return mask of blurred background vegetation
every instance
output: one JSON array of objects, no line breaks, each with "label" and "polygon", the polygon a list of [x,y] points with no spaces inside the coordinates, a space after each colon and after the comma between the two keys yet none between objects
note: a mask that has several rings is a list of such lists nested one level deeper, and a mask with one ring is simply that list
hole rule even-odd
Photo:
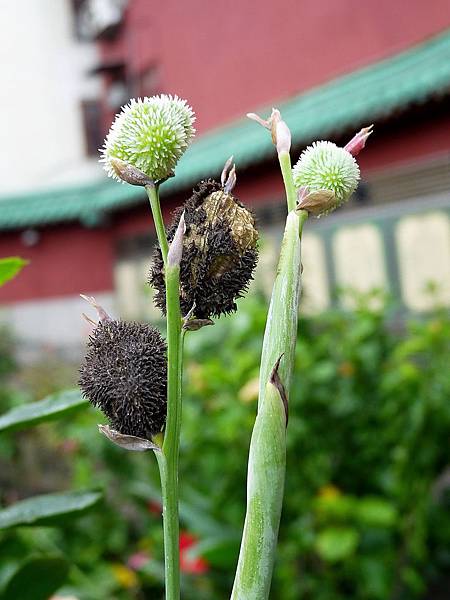
[{"label": "blurred background vegetation", "polygon": [[[373,296],[357,297],[357,308],[351,312],[334,310],[300,322],[296,369],[291,393],[288,435],[288,474],[278,556],[271,596],[274,600],[338,600],[346,598],[375,600],[447,597],[450,538],[448,439],[450,420],[448,361],[450,346],[450,317],[439,308],[425,316],[400,318],[392,305],[378,297],[378,310],[371,309]],[[0,435],[0,480],[3,505],[37,493],[96,487],[104,491],[104,500],[83,517],[61,522],[57,527],[18,527],[0,531],[0,590],[27,557],[49,555],[65,558],[70,566],[62,590],[82,600],[163,598],[162,533],[157,467],[152,455],[125,452],[97,434],[96,425],[103,418],[91,408],[84,407],[74,416],[16,433]],[[240,312],[188,337],[181,458],[181,560],[185,598],[228,599],[237,557],[245,507],[246,458],[256,407],[259,356],[266,309],[266,301],[255,293],[241,303]],[[39,398],[76,382],[76,369],[54,362],[17,369],[12,358],[13,341],[2,333],[0,353],[0,411]]]}]

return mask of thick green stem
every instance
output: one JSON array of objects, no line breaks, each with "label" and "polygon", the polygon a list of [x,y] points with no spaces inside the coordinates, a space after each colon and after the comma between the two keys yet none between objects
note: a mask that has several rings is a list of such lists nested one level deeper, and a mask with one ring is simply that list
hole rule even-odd
[{"label": "thick green stem", "polygon": [[265,329],[260,369],[259,400],[259,406],[264,397],[265,388],[272,369],[279,356],[284,353],[284,357],[280,365],[280,377],[289,396],[289,391],[297,337],[298,307],[300,296],[301,255],[301,239],[303,226],[308,217],[308,213],[304,211],[295,212],[297,197],[292,174],[290,154],[282,151],[279,155],[279,161],[284,182],[289,213],[287,218],[273,290]]},{"label": "thick green stem", "polygon": [[302,211],[299,216],[292,210],[287,218],[275,280],[266,323],[260,367],[259,401],[258,406],[263,401],[266,385],[273,367],[280,355],[284,354],[279,370],[281,379],[288,395],[290,387],[297,335],[298,313],[298,307],[300,296],[301,246],[301,236],[303,225],[308,215]]},{"label": "thick green stem", "polygon": [[167,388],[167,415],[163,446],[161,452],[156,452],[160,472],[163,503],[163,514],[166,600],[180,600],[179,549],[178,466],[181,417],[182,365],[182,355],[184,334],[181,327],[181,315],[179,293],[179,286],[180,270],[179,265],[169,265],[167,260],[168,250],[168,245],[159,202],[158,189],[147,185],[147,190],[151,205],[157,234],[165,266],[168,371]]},{"label": "thick green stem", "polygon": [[231,600],[263,600],[268,598],[275,556],[284,489],[286,454],[286,412],[280,392],[273,383],[269,382],[266,387],[265,400],[257,415],[252,435],[249,454],[247,488],[247,508],[239,560]]},{"label": "thick green stem", "polygon": [[281,357],[278,371],[280,384],[288,397],[295,356],[300,292],[301,260],[301,237],[303,225],[309,215],[304,211],[295,212],[297,197],[292,175],[290,158],[288,152],[280,152],[279,160],[285,186],[289,213],[287,218],[265,330],[261,361],[258,412],[252,436],[248,466],[247,493],[247,507],[243,535],[231,600],[266,600],[269,596],[284,490],[286,438],[284,420],[281,428],[280,415],[286,417],[279,393],[271,384],[271,373]]}]

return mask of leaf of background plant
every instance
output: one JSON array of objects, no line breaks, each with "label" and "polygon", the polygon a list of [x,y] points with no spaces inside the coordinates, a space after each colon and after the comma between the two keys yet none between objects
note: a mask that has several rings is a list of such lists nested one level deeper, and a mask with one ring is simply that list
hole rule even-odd
[{"label": "leaf of background plant", "polygon": [[187,553],[189,558],[193,559],[199,557],[203,558],[214,567],[223,568],[231,567],[235,565],[239,554],[240,538],[240,533],[233,536],[224,535],[203,539],[194,545]]},{"label": "leaf of background plant", "polygon": [[316,540],[316,549],[321,558],[329,562],[336,562],[348,558],[355,550],[359,540],[358,532],[354,529],[349,527],[330,527],[319,533]]},{"label": "leaf of background plant", "polygon": [[69,567],[68,563],[63,559],[59,557],[37,557],[29,559],[18,568],[9,580],[0,596],[0,600],[46,600],[64,584],[68,573]]},{"label": "leaf of background plant", "polygon": [[41,556],[28,559],[18,568],[9,580],[0,596],[0,600],[11,600],[14,598],[18,600],[46,600],[62,586],[66,579],[69,569],[69,565],[63,558],[46,556]]},{"label": "leaf of background plant", "polygon": [[11,431],[30,427],[42,422],[51,420],[66,416],[86,405],[89,402],[81,396],[81,392],[77,389],[73,389],[54,394],[40,401],[22,405],[14,408],[4,414],[0,418],[0,432]]},{"label": "leaf of background plant", "polygon": [[[183,497],[189,497],[191,502],[182,499],[179,506],[180,518],[181,522],[185,524],[189,530],[201,536],[221,537],[221,536],[229,538],[234,536],[235,531],[230,531],[230,527],[225,527],[218,521],[213,518],[209,513],[206,505],[199,506],[192,502],[193,496],[187,485],[183,486]],[[156,484],[148,481],[146,482],[138,481],[140,482],[131,482],[128,487],[129,492],[136,497],[146,501],[152,500],[161,504],[162,500],[160,491]],[[198,503],[203,504],[202,500],[199,500],[200,494],[196,493]]]},{"label": "leaf of background plant", "polygon": [[1,286],[8,281],[17,275],[27,263],[29,262],[25,260],[18,257],[9,257],[0,259],[0,286]]},{"label": "leaf of background plant", "polygon": [[394,506],[389,502],[381,498],[364,498],[359,501],[356,508],[356,514],[358,518],[363,524],[377,527],[391,527],[396,523],[397,517],[397,512]]},{"label": "leaf of background plant", "polygon": [[55,525],[59,523],[64,522],[71,517],[78,517],[96,504],[101,498],[101,493],[97,491],[77,491],[73,492],[40,495],[20,501],[0,511],[0,529],[5,529],[16,526],[30,526]]}]

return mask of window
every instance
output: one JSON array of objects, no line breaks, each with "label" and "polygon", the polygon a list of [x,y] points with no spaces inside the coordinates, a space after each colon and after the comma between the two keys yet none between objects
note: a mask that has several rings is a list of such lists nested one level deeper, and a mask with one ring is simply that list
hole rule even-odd
[{"label": "window", "polygon": [[102,116],[100,101],[96,100],[84,100],[81,104],[83,124],[85,137],[86,152],[88,156],[96,156],[98,153],[98,149],[103,145],[103,136],[101,116]]}]

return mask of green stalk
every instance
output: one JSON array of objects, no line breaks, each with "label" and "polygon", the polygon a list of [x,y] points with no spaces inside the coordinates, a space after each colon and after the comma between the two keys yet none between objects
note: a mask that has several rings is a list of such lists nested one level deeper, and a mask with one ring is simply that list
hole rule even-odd
[{"label": "green stalk", "polygon": [[163,446],[161,452],[156,452],[160,473],[163,503],[163,515],[166,600],[180,600],[179,546],[179,514],[178,467],[181,418],[182,364],[182,354],[184,337],[181,326],[181,315],[179,293],[180,269],[179,264],[172,266],[168,260],[168,245],[159,202],[158,189],[151,186],[146,186],[151,205],[157,234],[165,266],[167,341],[168,374],[167,385],[167,415]]},{"label": "green stalk", "polygon": [[284,184],[285,188],[288,212],[292,211],[296,208],[297,202],[297,193],[294,182],[292,174],[292,169],[290,155],[288,151],[283,151],[278,154],[278,156]]},{"label": "green stalk", "polygon": [[290,157],[288,152],[283,152],[278,155],[286,191],[286,195],[289,213],[287,218],[273,290],[270,303],[264,336],[260,368],[259,407],[264,397],[265,388],[272,369],[280,355],[284,353],[284,357],[280,364],[280,377],[289,396],[292,370],[294,362],[295,348],[297,338],[298,310],[300,295],[301,257],[301,238],[303,226],[309,214],[305,211],[294,212],[296,200],[296,189],[293,181]]},{"label": "green stalk", "polygon": [[295,212],[296,192],[292,176],[289,152],[280,152],[279,160],[285,186],[289,213],[287,217],[278,266],[271,299],[264,336],[260,370],[260,384],[257,416],[252,436],[248,465],[247,494],[247,508],[242,541],[231,600],[266,600],[269,596],[284,490],[286,440],[285,425],[280,429],[280,404],[279,391],[271,383],[271,373],[282,356],[277,372],[281,388],[288,397],[295,356],[300,292],[301,260],[301,236],[304,223],[308,215],[305,211]]},{"label": "green stalk", "polygon": [[149,199],[156,230],[157,236],[161,251],[164,264],[166,264],[168,249],[168,244],[160,205],[159,194],[159,187],[154,184],[145,186]]},{"label": "green stalk", "polygon": [[267,383],[264,404],[257,415],[252,435],[249,454],[247,489],[247,509],[240,555],[231,600],[261,600],[269,596],[283,498],[286,458],[286,413],[279,389],[271,382]]}]

